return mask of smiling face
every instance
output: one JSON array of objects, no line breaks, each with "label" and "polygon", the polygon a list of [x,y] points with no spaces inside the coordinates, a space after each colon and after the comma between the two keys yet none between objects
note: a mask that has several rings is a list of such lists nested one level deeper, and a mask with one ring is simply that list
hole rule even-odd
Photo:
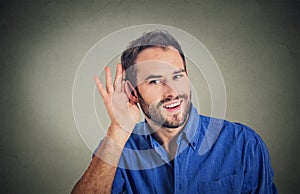
[{"label": "smiling face", "polygon": [[153,122],[155,125],[167,128],[176,128],[182,126],[187,120],[191,106],[191,94],[189,82],[183,61],[178,51],[171,47],[166,48],[152,47],[144,50],[138,55],[135,66],[137,74],[137,84],[139,103],[145,115],[148,122]]}]

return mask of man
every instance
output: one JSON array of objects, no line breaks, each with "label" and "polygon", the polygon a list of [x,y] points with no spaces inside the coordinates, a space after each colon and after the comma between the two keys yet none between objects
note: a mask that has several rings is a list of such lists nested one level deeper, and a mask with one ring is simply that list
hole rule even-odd
[{"label": "man", "polygon": [[[121,62],[117,67],[114,83],[112,83],[112,77],[110,69],[106,66],[106,87],[103,86],[99,79],[95,78],[98,88],[111,120],[106,136],[102,141],[95,153],[90,165],[85,173],[72,190],[73,193],[231,193],[278,193],[273,182],[273,173],[267,148],[259,136],[252,130],[246,126],[239,124],[199,115],[191,102],[191,92],[184,55],[178,42],[168,32],[157,30],[145,34],[132,42],[122,55]],[[222,126],[220,133],[216,133],[215,140],[208,151],[200,153],[202,142],[207,134],[208,127],[211,121]],[[139,107],[145,115],[145,121],[136,124],[140,117]]]}]

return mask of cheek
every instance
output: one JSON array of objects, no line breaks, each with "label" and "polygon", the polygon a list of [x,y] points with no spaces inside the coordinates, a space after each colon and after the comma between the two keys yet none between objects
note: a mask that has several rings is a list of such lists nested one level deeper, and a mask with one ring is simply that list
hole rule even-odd
[{"label": "cheek", "polygon": [[190,91],[190,84],[188,80],[183,80],[185,81],[181,81],[181,82],[176,84],[176,91],[178,91],[180,93],[189,93]]},{"label": "cheek", "polygon": [[160,96],[159,95],[161,91],[160,92],[159,88],[155,88],[147,87],[149,88],[142,87],[138,87],[140,94],[144,101],[148,104],[156,103],[156,102],[160,100]]}]

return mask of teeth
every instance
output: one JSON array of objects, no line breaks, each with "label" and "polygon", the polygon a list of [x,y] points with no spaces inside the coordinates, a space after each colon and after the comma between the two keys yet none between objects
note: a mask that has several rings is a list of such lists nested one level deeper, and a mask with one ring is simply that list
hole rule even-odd
[{"label": "teeth", "polygon": [[180,103],[181,102],[176,102],[178,103],[174,103],[169,105],[164,106],[167,108],[173,108],[179,105]]}]

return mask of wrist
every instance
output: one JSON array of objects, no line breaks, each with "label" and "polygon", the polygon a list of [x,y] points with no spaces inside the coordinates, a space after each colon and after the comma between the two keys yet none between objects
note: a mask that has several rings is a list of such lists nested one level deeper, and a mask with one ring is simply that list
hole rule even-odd
[{"label": "wrist", "polygon": [[111,139],[113,141],[120,147],[124,147],[124,146],[129,138],[131,134],[131,132],[125,129],[124,129],[118,125],[110,125],[107,132],[107,137]]},{"label": "wrist", "polygon": [[99,162],[98,158],[99,159],[100,159],[111,166],[113,166],[117,167],[118,165],[119,160],[121,156],[124,146],[122,146],[118,143],[120,142],[115,142],[111,137],[107,136],[102,140],[101,145],[96,151],[94,156],[97,156],[93,158],[96,160],[93,160],[92,165],[94,165],[98,166]]}]

